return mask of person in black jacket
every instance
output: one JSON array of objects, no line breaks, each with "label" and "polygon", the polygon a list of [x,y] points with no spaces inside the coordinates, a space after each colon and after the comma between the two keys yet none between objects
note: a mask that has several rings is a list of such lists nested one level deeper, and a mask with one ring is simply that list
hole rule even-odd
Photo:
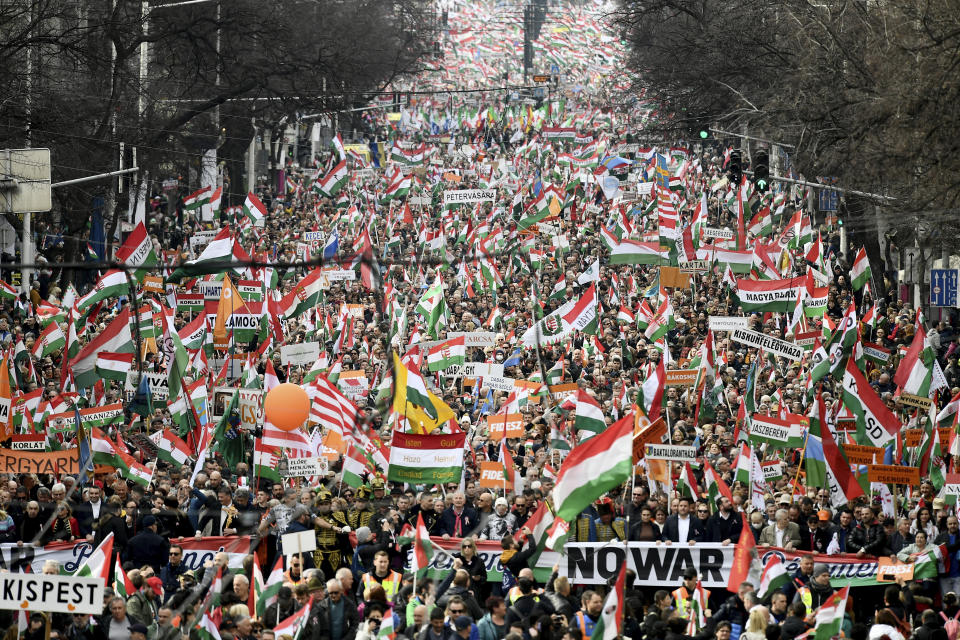
[{"label": "person in black jacket", "polygon": [[734,513],[729,499],[722,497],[720,501],[720,507],[718,511],[707,519],[705,541],[729,544],[739,539],[742,527],[742,516],[738,513]]},{"label": "person in black jacket", "polygon": [[749,615],[743,600],[747,594],[754,591],[754,587],[751,583],[745,582],[740,585],[737,593],[731,596],[717,609],[712,618],[713,622],[727,621],[735,625],[740,625],[740,629],[744,629]]},{"label": "person in black jacket", "polygon": [[[356,603],[345,595],[342,585],[335,579],[327,581],[327,598],[314,603],[311,609],[306,626],[300,636],[302,640],[353,640],[359,628],[360,619]],[[342,630],[339,638],[332,635],[332,617],[334,613],[338,616],[342,616]]]},{"label": "person in black jacket", "polygon": [[877,519],[875,511],[869,506],[863,506],[860,513],[861,517],[860,523],[853,529],[848,545],[848,550],[855,553],[860,557],[867,555],[876,556],[889,555],[886,535],[881,524]]},{"label": "person in black jacket", "polygon": [[705,533],[703,522],[691,514],[691,499],[685,495],[678,499],[678,513],[668,516],[663,528],[663,540],[671,542],[685,542],[691,544],[704,541]]},{"label": "person in black jacket", "polygon": [[143,518],[144,527],[141,532],[131,538],[127,547],[126,560],[131,561],[137,568],[147,565],[151,566],[155,573],[160,573],[169,559],[170,542],[157,533],[158,525],[155,515],[148,515]]},{"label": "person in black jacket", "polygon": [[113,553],[122,557],[128,543],[127,528],[124,519],[121,515],[122,507],[122,500],[117,496],[111,496],[101,510],[101,515],[95,526],[95,532],[92,544],[95,549],[110,533],[114,533],[113,542]]},{"label": "person in black jacket", "polygon": [[517,585],[521,595],[507,609],[506,621],[508,625],[517,622],[521,622],[543,614],[552,615],[555,611],[549,599],[534,592],[535,583],[531,579],[524,577],[518,579]]},{"label": "person in black jacket", "polygon": [[277,600],[266,608],[262,620],[265,628],[272,629],[280,622],[293,615],[297,610],[297,604],[292,591],[289,586],[284,586],[279,590]]},{"label": "person in black jacket", "polygon": [[798,636],[806,632],[810,627],[805,621],[807,611],[805,605],[801,602],[797,602],[790,605],[788,614],[785,620],[781,626],[781,640],[793,640]]}]

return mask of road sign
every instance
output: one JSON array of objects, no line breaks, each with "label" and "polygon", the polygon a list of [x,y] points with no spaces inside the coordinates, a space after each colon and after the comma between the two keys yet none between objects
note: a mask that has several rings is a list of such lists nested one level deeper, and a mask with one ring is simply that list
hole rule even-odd
[{"label": "road sign", "polygon": [[532,80],[536,83],[544,83],[549,82],[551,76],[547,75],[534,75]]},{"label": "road sign", "polygon": [[960,282],[960,272],[956,269],[930,269],[930,305],[938,307],[957,307],[958,297],[958,282]]},{"label": "road sign", "polygon": [[[826,188],[818,188],[818,209],[822,212],[834,212],[838,210],[839,198],[839,193],[834,190]],[[836,178],[819,178],[820,183],[827,185],[836,183]]]},{"label": "road sign", "polygon": [[559,66],[556,64],[552,64],[550,70],[551,75],[555,75],[559,74],[560,70]]},{"label": "road sign", "polygon": [[0,150],[0,213],[19,213],[46,212],[52,208],[51,189],[51,169],[50,150],[46,148],[14,149]]}]

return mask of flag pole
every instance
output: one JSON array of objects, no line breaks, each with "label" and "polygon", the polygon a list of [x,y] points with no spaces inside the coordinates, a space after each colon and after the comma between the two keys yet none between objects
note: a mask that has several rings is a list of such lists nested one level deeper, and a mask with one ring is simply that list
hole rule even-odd
[{"label": "flag pole", "polygon": [[802,469],[805,456],[806,448],[809,437],[809,429],[807,429],[806,435],[804,439],[804,446],[798,463],[798,467],[797,472],[794,479],[793,486],[791,490],[791,503],[794,502],[794,493],[798,482],[801,469]]}]

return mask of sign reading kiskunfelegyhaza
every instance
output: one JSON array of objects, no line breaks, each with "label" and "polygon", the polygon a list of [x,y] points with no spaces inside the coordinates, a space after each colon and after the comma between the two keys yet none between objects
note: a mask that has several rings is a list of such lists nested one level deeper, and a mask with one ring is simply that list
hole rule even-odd
[{"label": "sign reading kiskunfelegyhaza", "polygon": [[473,190],[460,190],[444,191],[443,196],[443,206],[474,203],[486,201],[495,201],[497,197],[497,193],[495,189],[475,189]]},{"label": "sign reading kiskunfelegyhaza", "polygon": [[99,615],[103,610],[103,580],[98,578],[21,573],[2,573],[0,577],[0,609],[17,610],[41,610],[45,612],[77,614],[90,614]]},{"label": "sign reading kiskunfelegyhaza", "polygon": [[756,348],[760,348],[791,360],[798,361],[803,358],[805,351],[802,347],[766,334],[746,329],[737,329],[732,332],[731,338],[735,341]]}]

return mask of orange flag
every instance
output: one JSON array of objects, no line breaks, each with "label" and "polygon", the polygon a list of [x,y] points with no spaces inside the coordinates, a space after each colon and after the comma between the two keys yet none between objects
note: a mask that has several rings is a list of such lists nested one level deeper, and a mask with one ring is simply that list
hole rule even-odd
[{"label": "orange flag", "polygon": [[215,344],[225,344],[228,340],[226,324],[236,309],[242,306],[243,302],[237,290],[230,279],[229,275],[225,275],[213,331]]}]

